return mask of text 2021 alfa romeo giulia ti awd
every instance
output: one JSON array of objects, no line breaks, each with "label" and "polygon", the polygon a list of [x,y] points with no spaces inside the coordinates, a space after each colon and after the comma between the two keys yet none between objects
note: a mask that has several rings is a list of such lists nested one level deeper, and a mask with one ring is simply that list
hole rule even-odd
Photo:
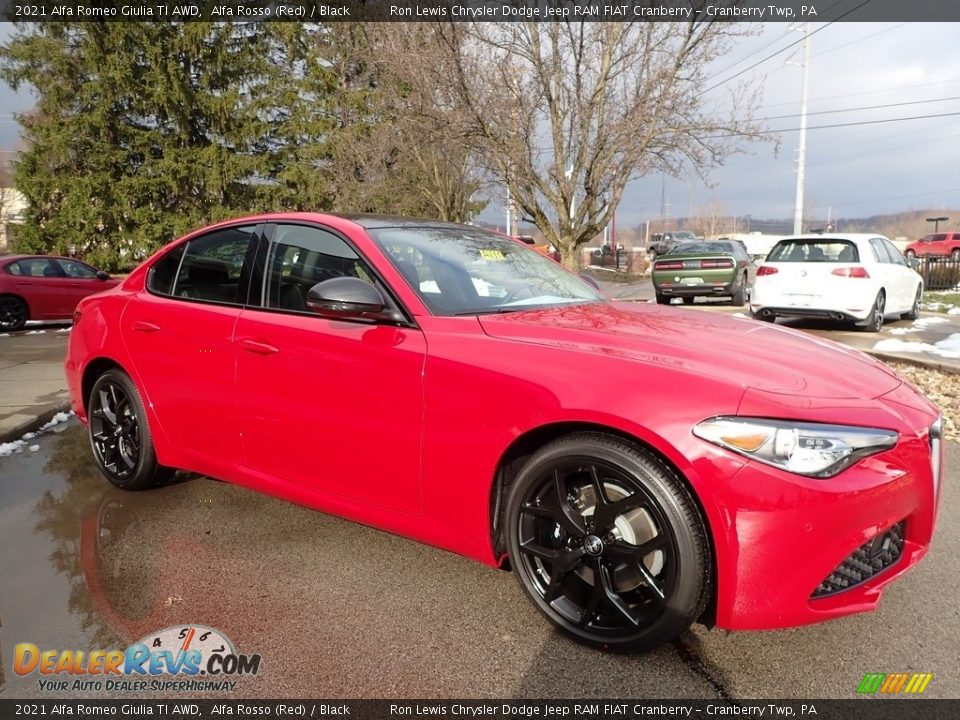
[{"label": "text 2021 alfa romeo giulia ti awd", "polygon": [[938,409],[880,362],[830,342],[755,321],[652,305],[611,302],[575,275],[510,238],[455,224],[382,217],[284,213],[239,219],[199,230],[158,251],[115,289],[81,301],[65,361],[73,406],[88,428],[95,460],[112,484],[133,490],[157,486],[177,468],[202,473],[400,534],[497,566],[510,567],[538,610],[576,639],[611,649],[640,650],[667,642],[696,620],[728,629],[772,629],[820,621],[875,608],[883,587],[917,563],[927,550],[934,530],[943,464]]}]

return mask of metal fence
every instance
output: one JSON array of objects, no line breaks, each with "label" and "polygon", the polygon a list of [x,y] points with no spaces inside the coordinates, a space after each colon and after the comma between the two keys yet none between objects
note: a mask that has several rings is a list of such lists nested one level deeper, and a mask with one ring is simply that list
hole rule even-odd
[{"label": "metal fence", "polygon": [[920,264],[916,269],[923,279],[925,290],[947,290],[955,288],[960,282],[960,258],[955,258],[948,256],[936,257],[929,256],[918,258]]}]

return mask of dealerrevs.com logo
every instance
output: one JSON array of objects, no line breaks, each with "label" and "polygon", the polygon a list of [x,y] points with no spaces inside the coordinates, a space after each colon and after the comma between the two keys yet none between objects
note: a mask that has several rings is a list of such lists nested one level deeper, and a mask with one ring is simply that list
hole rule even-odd
[{"label": "dealerrevs.com logo", "polygon": [[917,694],[922,694],[925,690],[933,677],[933,673],[918,673],[901,672],[897,673],[866,673],[856,690],[857,694],[876,694],[888,696],[892,695]]},{"label": "dealerrevs.com logo", "polygon": [[53,691],[103,690],[110,691],[203,691],[234,690],[237,684],[233,677],[258,675],[261,658],[258,654],[245,655],[237,652],[231,640],[218,630],[200,625],[171,626],[146,636],[122,650],[42,650],[34,643],[20,643],[15,646],[13,669],[18,676],[40,675],[38,682],[40,690]]}]

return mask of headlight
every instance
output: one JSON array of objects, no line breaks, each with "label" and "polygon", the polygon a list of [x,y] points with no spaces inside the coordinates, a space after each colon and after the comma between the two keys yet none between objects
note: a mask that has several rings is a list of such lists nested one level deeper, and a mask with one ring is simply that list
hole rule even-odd
[{"label": "headlight", "polygon": [[897,434],[890,430],[834,425],[739,417],[715,417],[697,424],[692,430],[696,436],[747,457],[799,475],[821,478],[834,476],[861,458],[892,448],[897,443]]}]

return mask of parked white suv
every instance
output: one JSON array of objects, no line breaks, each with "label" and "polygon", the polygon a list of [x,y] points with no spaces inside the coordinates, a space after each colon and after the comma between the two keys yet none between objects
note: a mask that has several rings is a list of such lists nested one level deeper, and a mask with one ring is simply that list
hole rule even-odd
[{"label": "parked white suv", "polygon": [[879,331],[886,317],[893,315],[913,319],[918,318],[923,286],[922,280],[896,247],[885,237],[869,234],[831,234],[788,237],[778,242],[758,269],[750,299],[750,309],[754,318],[772,322],[778,317],[826,318],[854,323],[863,330]]}]

